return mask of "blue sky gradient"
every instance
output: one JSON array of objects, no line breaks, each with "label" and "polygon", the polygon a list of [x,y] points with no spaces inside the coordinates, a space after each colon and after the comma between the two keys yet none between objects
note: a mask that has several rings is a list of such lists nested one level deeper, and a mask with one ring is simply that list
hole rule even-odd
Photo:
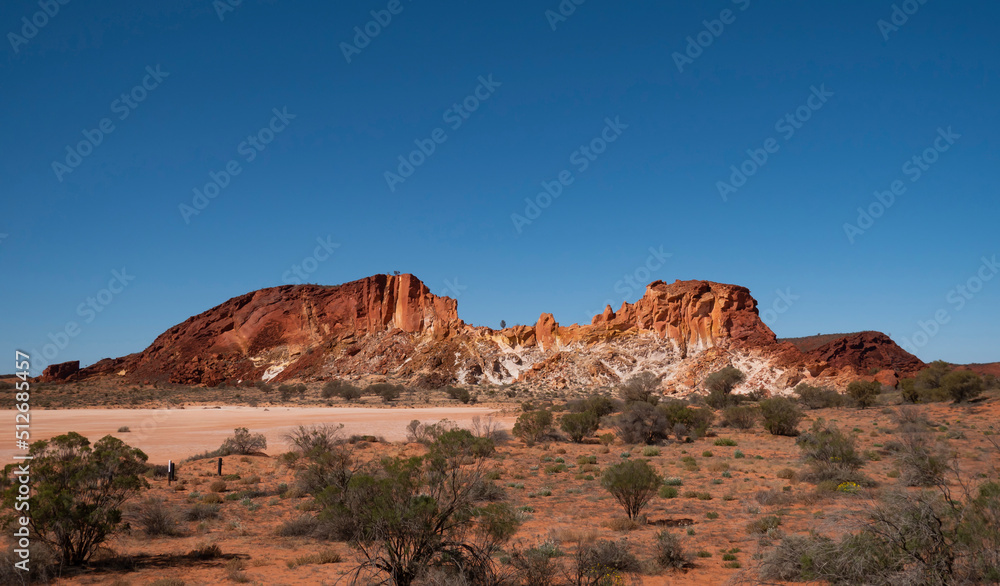
[{"label": "blue sky gradient", "polygon": [[[996,339],[1000,300],[997,182],[999,6],[991,2],[873,2],[807,3],[716,0],[712,2],[445,2],[284,3],[246,0],[234,7],[222,2],[71,2],[13,0],[0,8],[4,33],[1,183],[5,212],[0,220],[0,264],[5,278],[0,347],[49,353],[35,365],[78,359],[85,363],[142,350],[163,330],[240,293],[299,280],[329,285],[396,270],[417,274],[435,293],[458,298],[460,317],[477,325],[532,323],[545,311],[566,325],[642,295],[629,281],[705,279],[748,286],[779,337],[872,329],[887,332],[920,357],[964,363],[1000,360]],[[733,167],[753,173],[741,182]],[[859,220],[859,207],[878,216]]]}]

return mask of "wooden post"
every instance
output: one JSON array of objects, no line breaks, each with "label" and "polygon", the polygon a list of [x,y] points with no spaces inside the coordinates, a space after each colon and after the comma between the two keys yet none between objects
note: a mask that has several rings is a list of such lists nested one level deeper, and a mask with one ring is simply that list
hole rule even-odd
[{"label": "wooden post", "polygon": [[217,464],[217,475],[222,477],[223,458],[219,456]]},{"label": "wooden post", "polygon": [[168,460],[168,487],[175,478],[174,477],[174,465],[172,461],[173,460]]}]

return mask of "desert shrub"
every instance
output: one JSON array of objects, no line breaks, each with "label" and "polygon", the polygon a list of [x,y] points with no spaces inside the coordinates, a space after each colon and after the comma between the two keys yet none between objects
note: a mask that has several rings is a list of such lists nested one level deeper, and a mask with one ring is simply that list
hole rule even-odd
[{"label": "desert shrub", "polygon": [[834,389],[826,387],[816,387],[805,383],[801,383],[795,387],[794,391],[798,397],[800,402],[811,409],[839,407],[843,406],[844,402],[843,396]]},{"label": "desert shrub", "polygon": [[544,438],[551,432],[553,420],[552,412],[543,409],[541,410],[529,411],[521,414],[516,421],[512,431],[513,435],[524,442],[528,445],[533,445]]},{"label": "desert shrub", "polygon": [[569,579],[574,586],[602,586],[606,584],[622,583],[624,576],[640,572],[642,567],[635,555],[631,553],[628,542],[624,540],[619,541],[599,540],[601,541],[581,543],[578,547],[573,559],[572,574]]},{"label": "desert shrub", "polygon": [[857,472],[865,463],[864,458],[856,452],[855,439],[852,435],[843,433],[835,425],[827,425],[821,417],[814,422],[809,431],[795,440],[811,470],[804,476],[805,480],[816,483],[826,481],[863,483],[867,481]]},{"label": "desert shrub", "polygon": [[405,387],[388,383],[377,383],[368,386],[365,390],[365,393],[379,396],[385,403],[389,403],[400,397]]},{"label": "desert shrub", "polygon": [[747,524],[746,531],[750,534],[767,534],[768,532],[778,528],[782,522],[780,517],[775,515],[770,515],[755,519]]},{"label": "desert shrub", "polygon": [[209,486],[209,490],[214,493],[226,492],[227,488],[227,484],[226,481],[219,479],[212,482]]},{"label": "desert shrub", "polygon": [[5,551],[0,549],[0,584],[16,585],[41,584],[48,584],[54,582],[61,573],[60,559],[50,546],[42,544],[33,544],[30,548],[30,560],[25,564],[19,553],[13,552],[13,547]]},{"label": "desert shrub", "polygon": [[305,456],[315,451],[324,452],[332,450],[344,441],[342,435],[343,424],[338,425],[326,424],[319,424],[310,426],[301,425],[284,437],[294,446],[296,451]]},{"label": "desert shrub", "polygon": [[659,567],[664,568],[681,568],[687,565],[690,560],[690,556],[685,553],[677,536],[667,531],[661,531],[656,534],[656,540],[654,546],[654,560]]},{"label": "desert shrub", "polygon": [[277,389],[280,397],[282,401],[288,401],[291,397],[295,391],[295,386],[288,384],[281,384]]},{"label": "desert shrub", "polygon": [[131,431],[129,426],[120,426],[117,431],[120,433],[127,433]]},{"label": "desert shrub", "polygon": [[592,412],[599,418],[606,416],[620,409],[620,404],[610,398],[601,395],[593,394],[586,398],[569,402],[567,405],[570,411],[578,413],[587,412]]},{"label": "desert shrub", "polygon": [[356,386],[344,380],[336,379],[328,382],[324,385],[321,391],[321,397],[324,399],[329,399],[336,396],[350,402],[359,399],[362,395],[362,390]]},{"label": "desert shrub", "polygon": [[205,544],[197,547],[186,555],[190,558],[198,560],[207,560],[216,559],[222,557],[223,553],[219,544]]},{"label": "desert shrub", "polygon": [[300,516],[281,523],[276,530],[277,535],[285,537],[301,537],[312,536],[316,531],[320,524],[319,520],[314,516],[310,514],[304,514]]},{"label": "desert shrub", "polygon": [[625,407],[623,411],[614,417],[613,424],[616,435],[628,444],[636,444],[641,443],[652,444],[667,438],[668,428],[668,419],[663,410],[646,402],[632,402]]},{"label": "desert shrub", "polygon": [[668,429],[676,435],[678,440],[686,436],[697,438],[706,435],[709,427],[714,419],[714,415],[710,410],[701,408],[693,408],[684,401],[676,400],[670,400],[656,407],[666,416]]},{"label": "desert shrub", "polygon": [[622,399],[626,404],[636,402],[644,402],[655,406],[659,400],[660,382],[659,377],[648,371],[643,371],[631,377],[627,380],[619,387],[618,392]]},{"label": "desert shrub", "polygon": [[519,527],[518,512],[507,503],[483,503],[477,500],[481,484],[492,466],[493,444],[489,439],[476,437],[466,430],[452,430],[444,433],[428,447],[426,455],[411,457],[387,457],[355,473],[344,486],[327,486],[316,497],[320,520],[349,519],[355,528],[348,540],[357,551],[361,570],[381,574],[384,581],[405,585],[410,584],[427,568],[436,567],[455,572],[472,583],[493,584],[497,581],[496,555]]},{"label": "desert shrub", "polygon": [[491,415],[483,417],[477,415],[472,418],[471,423],[470,430],[476,437],[489,439],[498,445],[509,441],[510,435],[506,430],[502,428],[500,421]]},{"label": "desert shrub", "polygon": [[723,410],[722,425],[728,427],[744,430],[751,429],[755,426],[760,417],[760,412],[759,407],[745,405],[729,406]]},{"label": "desert shrub", "polygon": [[635,518],[657,492],[662,482],[662,478],[645,460],[628,460],[607,467],[602,474],[601,483],[623,507],[630,520]]},{"label": "desert shrub", "polygon": [[798,433],[797,426],[803,415],[793,400],[783,397],[774,397],[760,402],[759,406],[763,421],[764,428],[773,435],[794,436]]},{"label": "desert shrub", "polygon": [[26,501],[29,508],[24,511],[14,509],[19,497],[18,488],[20,484],[14,479],[15,463],[4,467],[1,498],[5,510],[0,515],[0,524],[9,529],[25,515],[36,543],[47,545],[58,551],[65,565],[85,564],[104,542],[124,529],[121,508],[123,504],[149,486],[142,475],[146,468],[147,456],[142,452],[109,435],[91,445],[88,439],[77,433],[70,433],[34,442],[29,449],[32,493]]},{"label": "desert shrub", "polygon": [[557,578],[560,568],[554,560],[563,554],[555,544],[545,543],[525,550],[517,549],[511,552],[509,564],[514,570],[514,578],[518,581],[515,583],[535,586],[555,586],[560,583]]},{"label": "desert shrub", "polygon": [[929,431],[934,425],[917,408],[908,406],[901,406],[892,412],[892,420],[897,426],[894,433],[906,434],[909,433],[921,433]]},{"label": "desert shrub", "polygon": [[714,445],[718,446],[722,446],[733,447],[738,445],[735,439],[728,438],[719,438],[714,441]]},{"label": "desert shrub", "polygon": [[705,403],[710,407],[717,410],[730,406],[738,404],[743,398],[732,393],[735,386],[745,381],[746,377],[744,373],[732,366],[728,366],[707,376],[702,383],[708,394],[705,398]]},{"label": "desert shrub", "polygon": [[472,397],[468,389],[461,387],[448,386],[443,389],[445,393],[450,399],[459,401],[464,404],[468,404]]},{"label": "desert shrub", "polygon": [[219,504],[212,504],[196,503],[185,511],[184,518],[187,521],[198,521],[216,518],[219,516],[220,508]]},{"label": "desert shrub", "polygon": [[251,434],[246,426],[234,429],[234,435],[226,439],[220,448],[221,452],[226,455],[248,455],[262,452],[266,449],[267,445],[266,437],[262,434]]},{"label": "desert shrub", "polygon": [[177,513],[160,499],[150,498],[135,507],[134,513],[135,523],[147,537],[172,536],[179,536],[182,532],[180,528]]},{"label": "desert shrub", "polygon": [[964,370],[958,370],[945,375],[941,379],[941,388],[957,403],[968,401],[978,396],[983,391],[983,381],[976,373]]},{"label": "desert shrub", "polygon": [[897,465],[900,472],[899,481],[905,486],[937,486],[943,483],[945,475],[949,470],[948,456],[941,448],[933,449],[929,443],[927,436],[923,434],[910,433],[901,435],[901,448],[897,454]]},{"label": "desert shrub", "polygon": [[878,381],[852,381],[847,388],[847,393],[855,402],[859,409],[864,409],[876,403],[881,392],[882,386]]},{"label": "desert shrub", "polygon": [[580,413],[568,413],[562,416],[560,420],[560,429],[567,434],[573,442],[580,443],[583,439],[591,436],[597,431],[599,423],[597,415],[591,412],[584,412]]}]

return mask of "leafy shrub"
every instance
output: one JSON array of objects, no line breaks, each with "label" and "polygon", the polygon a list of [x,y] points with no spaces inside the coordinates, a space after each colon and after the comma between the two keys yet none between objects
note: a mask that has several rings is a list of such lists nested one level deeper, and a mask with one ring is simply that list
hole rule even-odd
[{"label": "leafy shrub", "polygon": [[388,383],[377,383],[368,386],[365,390],[366,393],[375,395],[380,397],[384,403],[389,403],[400,397],[405,387]]},{"label": "leafy shrub", "polygon": [[619,391],[619,395],[626,404],[637,402],[643,402],[652,405],[656,405],[659,401],[660,380],[656,375],[648,371],[643,371],[631,377],[620,386]]},{"label": "leafy shrub", "polygon": [[459,401],[464,404],[468,404],[472,397],[472,396],[467,388],[449,386],[444,389],[445,394],[451,399]]},{"label": "leafy shrub", "polygon": [[821,417],[814,422],[809,431],[795,440],[811,469],[803,478],[814,483],[830,481],[838,484],[844,482],[866,483],[868,481],[857,472],[865,463],[864,458],[856,452],[854,436],[841,432],[835,425],[827,425]]},{"label": "leafy shrub", "polygon": [[580,413],[568,413],[562,416],[560,420],[560,428],[570,437],[573,442],[580,443],[583,439],[591,436],[597,431],[599,423],[597,415],[592,412],[587,411]]},{"label": "leafy shrub", "polygon": [[601,483],[624,508],[629,519],[635,519],[662,484],[662,477],[644,460],[627,460],[620,463],[612,465],[605,469],[601,478]]},{"label": "leafy shrub", "polygon": [[169,536],[176,536],[181,534],[178,517],[174,510],[166,505],[161,499],[149,498],[135,508],[135,517],[136,523],[147,537]]},{"label": "leafy shrub", "polygon": [[600,395],[594,394],[585,399],[572,401],[566,404],[570,411],[578,413],[587,412],[593,412],[599,419],[620,409],[620,405],[610,398]]},{"label": "leafy shrub", "polygon": [[72,432],[46,440],[35,441],[30,448],[32,493],[27,501],[29,507],[26,511],[14,510],[19,497],[18,487],[21,483],[14,479],[15,464],[7,464],[0,487],[4,512],[0,514],[0,524],[9,528],[26,515],[36,543],[47,545],[58,551],[65,565],[85,564],[105,541],[123,529],[121,506],[149,485],[142,476],[146,468],[147,455],[108,434],[92,446],[88,439],[78,433]]},{"label": "leafy shrub", "polygon": [[957,403],[968,401],[978,396],[983,391],[983,381],[976,373],[964,370],[956,370],[946,375],[941,378],[941,388]]},{"label": "leafy shrub", "polygon": [[791,399],[783,397],[775,397],[764,400],[759,403],[761,413],[764,423],[764,428],[773,435],[794,436],[798,433],[797,426],[802,417],[802,413]]},{"label": "leafy shrub", "polygon": [[777,528],[781,525],[781,519],[779,516],[771,515],[758,518],[747,524],[747,532],[751,534],[767,534],[768,532]]},{"label": "leafy shrub", "polygon": [[551,431],[553,417],[551,411],[543,410],[530,411],[522,413],[516,421],[512,431],[513,435],[525,442],[528,446],[533,445],[547,436]]},{"label": "leafy shrub", "polygon": [[356,386],[344,380],[337,379],[327,382],[321,390],[321,397],[324,399],[329,399],[335,396],[343,399],[349,402],[359,399],[362,395],[362,390]]},{"label": "leafy shrub", "polygon": [[[666,418],[668,429],[674,432],[678,439],[686,435],[697,438],[705,435],[714,418],[712,412],[706,409],[693,408],[683,401],[673,400],[663,404],[658,407],[663,413]],[[677,426],[684,426],[682,430]]]},{"label": "leafy shrub", "polygon": [[876,403],[882,387],[878,381],[852,381],[847,388],[847,394],[853,398],[859,408],[864,409]]},{"label": "leafy shrub", "polygon": [[948,455],[941,449],[933,450],[924,434],[911,434],[902,435],[902,447],[897,456],[897,464],[900,471],[899,481],[906,486],[937,486],[943,483],[945,474],[949,470]]},{"label": "leafy shrub", "polygon": [[234,435],[226,439],[219,450],[226,455],[248,455],[262,452],[266,449],[267,445],[266,437],[262,434],[251,434],[246,426],[234,429]]},{"label": "leafy shrub", "polygon": [[617,435],[624,442],[628,444],[636,444],[641,443],[652,444],[667,438],[668,420],[662,409],[653,406],[646,402],[632,402],[625,407],[623,411],[614,418],[613,424]]},{"label": "leafy shrub", "polygon": [[574,557],[572,583],[582,586],[598,586],[623,582],[623,574],[633,574],[641,571],[642,567],[635,555],[631,553],[628,542],[624,540],[617,541],[599,540],[601,541],[581,543]]},{"label": "leafy shrub", "polygon": [[755,426],[760,417],[760,412],[759,407],[751,406],[738,405],[734,406],[726,407],[723,411],[722,425],[728,427],[744,430],[751,429]]},{"label": "leafy shrub", "polygon": [[798,395],[799,401],[811,409],[815,409],[839,407],[843,406],[844,402],[843,396],[834,389],[826,387],[816,387],[805,383],[801,383],[795,387],[794,392]]},{"label": "leafy shrub", "polygon": [[198,521],[215,518],[219,517],[220,508],[218,504],[210,504],[196,503],[183,514],[186,521]]},{"label": "leafy shrub", "polygon": [[730,447],[738,445],[736,441],[730,438],[719,438],[714,441],[714,445],[719,446],[726,446]]},{"label": "leafy shrub", "polygon": [[332,450],[344,441],[341,432],[344,425],[318,424],[311,426],[305,426],[301,425],[284,437],[290,442],[301,455],[307,455],[314,452],[326,452]]},{"label": "leafy shrub", "polygon": [[746,377],[744,373],[732,366],[728,366],[710,375],[703,381],[704,388],[710,392],[705,398],[705,403],[715,410],[738,404],[742,398],[731,393],[735,386],[745,381]]}]

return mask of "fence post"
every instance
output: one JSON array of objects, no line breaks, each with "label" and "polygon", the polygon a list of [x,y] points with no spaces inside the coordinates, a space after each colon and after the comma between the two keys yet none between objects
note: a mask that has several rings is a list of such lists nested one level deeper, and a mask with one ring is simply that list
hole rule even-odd
[{"label": "fence post", "polygon": [[217,475],[222,477],[223,458],[219,456],[217,464]]}]

